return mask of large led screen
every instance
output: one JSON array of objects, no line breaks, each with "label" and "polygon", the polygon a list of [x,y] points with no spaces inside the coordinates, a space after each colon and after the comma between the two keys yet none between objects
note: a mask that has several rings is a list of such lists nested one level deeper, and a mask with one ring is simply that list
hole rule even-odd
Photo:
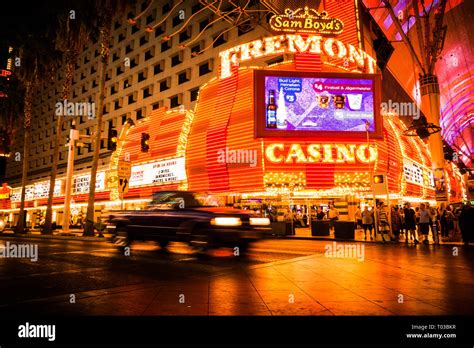
[{"label": "large led screen", "polygon": [[367,131],[372,135],[376,135],[378,128],[378,111],[376,105],[379,105],[377,95],[379,87],[375,75],[347,74],[310,73],[273,71],[256,71],[256,102],[257,136],[279,136],[296,137],[307,135],[314,136],[318,133],[325,133],[340,136],[367,135]]}]

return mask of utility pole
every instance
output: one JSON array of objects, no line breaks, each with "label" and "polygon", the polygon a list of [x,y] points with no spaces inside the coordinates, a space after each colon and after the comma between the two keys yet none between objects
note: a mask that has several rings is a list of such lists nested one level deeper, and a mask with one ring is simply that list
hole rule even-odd
[{"label": "utility pole", "polygon": [[[410,40],[404,31],[399,20],[395,14],[392,6],[388,0],[383,0],[385,6],[388,10],[391,18],[414,60],[420,72],[419,78],[421,94],[421,107],[425,114],[428,122],[440,127],[440,94],[438,78],[434,73],[436,62],[443,48],[447,27],[443,25],[443,21],[447,0],[441,0],[434,9],[433,21],[434,25],[430,25],[431,8],[427,13],[422,0],[423,12],[423,16],[420,16],[419,0],[412,0],[412,4],[414,12],[416,34],[417,36],[419,57]],[[432,166],[434,178],[442,184],[437,191],[436,201],[447,201],[447,192],[444,184],[445,178],[445,163],[442,138],[440,131],[429,136],[428,141],[431,154]]]},{"label": "utility pole", "polygon": [[73,120],[70,131],[68,147],[68,154],[67,171],[65,192],[64,209],[62,228],[63,233],[68,233],[70,224],[70,210],[71,192],[73,176],[74,166],[75,147],[75,143],[79,138],[79,131],[75,127],[75,120]]}]

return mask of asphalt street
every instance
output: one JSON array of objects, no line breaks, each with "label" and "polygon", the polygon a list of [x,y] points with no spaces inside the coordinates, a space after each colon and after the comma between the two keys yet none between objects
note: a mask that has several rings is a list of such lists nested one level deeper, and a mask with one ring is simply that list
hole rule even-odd
[{"label": "asphalt street", "polygon": [[363,243],[348,243],[324,241],[277,239],[266,240],[255,243],[246,256],[234,256],[232,249],[217,249],[206,257],[199,256],[186,246],[178,243],[171,244],[167,252],[152,243],[134,243],[129,256],[109,242],[65,240],[36,238],[20,238],[1,236],[0,243],[38,245],[37,262],[27,258],[0,257],[0,313],[6,315],[44,315],[48,314],[71,315],[429,315],[474,314],[474,248],[467,246],[448,246]]}]

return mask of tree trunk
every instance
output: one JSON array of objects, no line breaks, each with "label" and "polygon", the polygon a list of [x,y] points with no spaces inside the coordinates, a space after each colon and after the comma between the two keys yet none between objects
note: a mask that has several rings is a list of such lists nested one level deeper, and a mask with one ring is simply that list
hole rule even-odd
[{"label": "tree trunk", "polygon": [[32,107],[33,89],[32,82],[28,82],[26,87],[24,105],[24,142],[22,164],[22,188],[21,197],[20,208],[17,226],[15,233],[25,233],[25,224],[26,218],[25,203],[26,189],[28,170],[28,164],[30,144],[30,133],[31,113]]},{"label": "tree trunk", "polygon": [[[52,234],[52,215],[53,211],[52,209],[54,194],[54,190],[57,173],[58,169],[59,155],[59,151],[61,143],[62,137],[62,128],[64,121],[64,115],[56,115],[57,119],[56,124],[56,135],[53,153],[53,162],[51,170],[50,184],[49,191],[46,214],[45,219],[45,224],[42,233],[45,234]],[[76,62],[74,58],[67,57],[68,61],[66,67],[65,80],[63,86],[63,91],[62,100],[68,100],[72,83],[75,66]]]},{"label": "tree trunk", "polygon": [[105,94],[105,86],[107,63],[109,54],[110,28],[111,24],[110,25],[106,25],[101,28],[101,55],[100,70],[99,89],[97,113],[97,125],[94,143],[94,151],[89,189],[88,204],[86,218],[86,222],[83,234],[85,236],[94,236],[94,211],[96,176],[97,174],[100,150],[102,127],[103,109]]}]

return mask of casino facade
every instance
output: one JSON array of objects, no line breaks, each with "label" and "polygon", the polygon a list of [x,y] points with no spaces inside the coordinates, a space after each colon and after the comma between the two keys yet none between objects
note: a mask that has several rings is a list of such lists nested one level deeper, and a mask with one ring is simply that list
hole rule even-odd
[{"label": "casino facade", "polygon": [[[205,191],[219,195],[229,205],[259,209],[263,204],[277,206],[296,206],[304,210],[332,202],[341,210],[341,219],[353,219],[354,207],[360,204],[374,205],[374,199],[389,200],[391,204],[429,202],[436,205],[436,182],[433,176],[430,148],[421,138],[403,135],[412,120],[395,112],[380,109],[384,101],[414,102],[387,67],[378,63],[376,50],[370,39],[372,22],[358,1],[347,1],[342,5],[334,1],[322,1],[318,9],[296,8],[288,12],[275,14],[269,20],[271,32],[245,41],[229,42],[225,49],[214,49],[218,68],[200,87],[194,105],[189,108],[158,107],[126,127],[119,128],[117,147],[98,171],[96,189],[96,218],[111,208],[142,209],[151,198],[151,193],[162,190],[182,190]],[[45,211],[49,181],[43,180],[29,183],[25,197],[29,221],[37,225]],[[89,175],[84,171],[74,174],[72,194],[72,225],[77,224],[86,210]],[[466,195],[463,177],[453,163],[447,162],[446,169],[447,202],[461,202]],[[2,214],[10,221],[15,221],[18,211],[21,187],[3,185]],[[64,177],[58,177],[55,191],[53,220],[60,224],[64,200]],[[372,175],[384,175],[387,193],[372,194]],[[126,184],[118,180],[119,167],[122,162],[130,162],[131,174]],[[147,150],[142,149],[144,133],[147,138]]]}]

